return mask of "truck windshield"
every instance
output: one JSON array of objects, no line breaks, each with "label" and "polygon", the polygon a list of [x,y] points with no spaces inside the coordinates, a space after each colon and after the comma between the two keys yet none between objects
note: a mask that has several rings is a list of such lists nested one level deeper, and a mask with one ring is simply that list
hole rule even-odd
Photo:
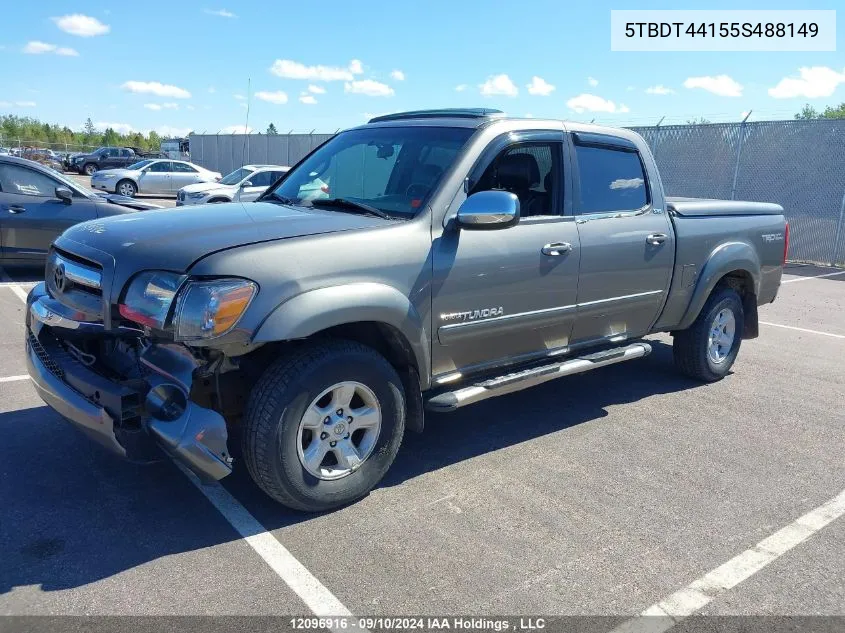
[{"label": "truck windshield", "polygon": [[[340,133],[314,152],[288,174],[282,182],[264,197],[303,203],[338,199],[362,203],[392,215],[403,217],[413,217],[420,211],[473,132],[470,128],[421,127],[404,127],[364,128]],[[335,210],[344,211],[343,205],[334,205]]]}]

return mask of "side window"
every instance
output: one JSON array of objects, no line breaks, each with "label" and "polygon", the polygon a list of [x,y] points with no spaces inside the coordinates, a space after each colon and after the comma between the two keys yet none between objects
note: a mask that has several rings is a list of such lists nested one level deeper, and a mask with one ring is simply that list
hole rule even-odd
[{"label": "side window", "polygon": [[638,210],[648,204],[648,195],[644,170],[638,153],[607,147],[583,146],[575,144],[575,154],[578,165],[580,188],[580,199],[577,213],[585,214],[589,213]]},{"label": "side window", "polygon": [[120,150],[120,156],[123,157],[130,157],[133,155],[132,151],[126,148],[124,148]]},{"label": "side window", "polygon": [[560,165],[561,143],[547,142],[538,142],[513,145],[505,149],[491,162],[470,192],[489,190],[502,190],[509,191],[517,195],[520,201],[520,213],[521,217],[559,215],[560,201]]},{"label": "side window", "polygon": [[59,182],[37,171],[16,165],[5,164],[0,166],[0,190],[6,193],[51,198],[55,197],[55,188],[61,186]]},{"label": "side window", "polygon": [[185,163],[173,162],[172,165],[172,171],[182,173],[197,173],[197,170],[191,166]]},{"label": "side window", "polygon": [[252,183],[252,186],[259,187],[267,187],[275,181],[275,172],[266,171],[253,174],[248,180]]},{"label": "side window", "polygon": [[171,171],[171,163],[168,161],[162,161],[151,164],[148,170],[149,172],[160,173],[166,173]]}]

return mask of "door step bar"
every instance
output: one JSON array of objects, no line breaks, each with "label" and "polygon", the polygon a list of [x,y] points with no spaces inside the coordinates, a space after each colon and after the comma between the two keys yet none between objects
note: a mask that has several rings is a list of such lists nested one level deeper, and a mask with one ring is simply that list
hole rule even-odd
[{"label": "door step bar", "polygon": [[490,398],[514,392],[558,378],[588,371],[609,365],[646,356],[651,352],[651,346],[643,341],[631,345],[593,353],[552,364],[528,369],[500,376],[447,392],[437,394],[426,401],[426,408],[431,411],[446,412]]}]

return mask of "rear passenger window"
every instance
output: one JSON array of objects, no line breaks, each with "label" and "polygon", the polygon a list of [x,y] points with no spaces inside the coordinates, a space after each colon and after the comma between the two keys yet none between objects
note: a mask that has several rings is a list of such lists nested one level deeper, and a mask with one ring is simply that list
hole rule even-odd
[{"label": "rear passenger window", "polygon": [[648,204],[648,198],[644,170],[638,153],[611,148],[576,145],[575,152],[578,165],[580,188],[580,201],[578,212],[582,214],[600,212],[629,211],[639,209]]}]

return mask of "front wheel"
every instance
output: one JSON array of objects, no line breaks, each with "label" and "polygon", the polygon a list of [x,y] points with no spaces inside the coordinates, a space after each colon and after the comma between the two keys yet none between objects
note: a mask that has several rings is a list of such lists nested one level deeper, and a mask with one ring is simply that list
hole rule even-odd
[{"label": "front wheel", "polygon": [[85,175],[91,176],[98,171],[98,167],[95,164],[89,163],[83,167],[83,171]]},{"label": "front wheel", "polygon": [[396,456],[403,436],[405,423],[405,398],[401,380],[392,366],[380,355],[369,347],[350,341],[323,341],[305,346],[273,364],[253,388],[244,418],[243,455],[248,471],[258,486],[274,499],[291,508],[304,511],[323,511],[343,506],[366,496],[385,474]]},{"label": "front wheel", "polygon": [[132,181],[128,180],[124,180],[119,182],[116,188],[116,193],[123,196],[128,197],[133,197],[137,194],[137,189],[135,185]]},{"label": "front wheel", "polygon": [[705,382],[712,382],[722,379],[730,370],[739,352],[744,324],[744,315],[742,301],[736,291],[730,288],[721,288],[714,291],[708,299],[700,314],[690,327],[675,334],[673,344],[673,353],[676,366],[682,373]]}]

